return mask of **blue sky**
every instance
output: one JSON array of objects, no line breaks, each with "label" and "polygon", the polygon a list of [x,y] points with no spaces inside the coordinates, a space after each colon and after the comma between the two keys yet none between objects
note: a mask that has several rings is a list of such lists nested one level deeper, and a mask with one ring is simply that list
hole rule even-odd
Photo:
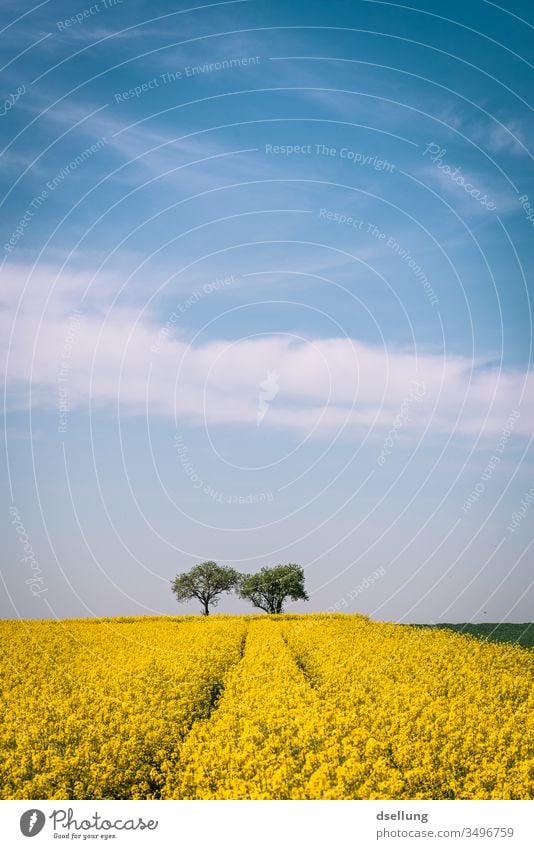
[{"label": "blue sky", "polygon": [[[251,0],[200,5],[136,2],[48,3],[2,3],[1,311],[4,382],[2,616],[27,618],[196,612],[196,605],[177,605],[169,589],[170,578],[203,559],[215,559],[247,572],[285,561],[304,565],[311,602],[290,609],[357,611],[396,621],[532,620],[533,384],[531,359],[534,180],[531,149],[532,11],[528,2],[422,3],[409,6],[387,2],[276,3]],[[247,610],[241,602],[227,597],[220,612]]]}]

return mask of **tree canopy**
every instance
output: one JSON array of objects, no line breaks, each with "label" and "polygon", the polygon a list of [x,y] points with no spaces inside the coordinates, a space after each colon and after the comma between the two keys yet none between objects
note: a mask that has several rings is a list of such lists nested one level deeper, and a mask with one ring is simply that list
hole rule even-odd
[{"label": "tree canopy", "polygon": [[283,612],[285,603],[288,598],[294,601],[299,600],[308,600],[308,596],[304,588],[304,570],[296,564],[284,564],[270,568],[264,567],[258,573],[241,576],[238,592],[241,598],[249,600],[255,606],[270,614],[279,614]]},{"label": "tree canopy", "polygon": [[206,561],[197,565],[188,572],[177,575],[172,584],[172,590],[175,594],[178,601],[186,601],[196,598],[202,603],[202,614],[207,616],[210,612],[209,608],[217,606],[221,593],[229,591],[237,587],[240,577],[234,569],[226,566],[220,566],[214,561]]}]

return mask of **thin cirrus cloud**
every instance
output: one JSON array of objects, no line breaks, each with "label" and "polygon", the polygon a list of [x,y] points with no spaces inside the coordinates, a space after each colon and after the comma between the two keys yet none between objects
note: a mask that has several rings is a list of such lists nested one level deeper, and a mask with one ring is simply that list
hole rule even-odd
[{"label": "thin cirrus cloud", "polygon": [[[425,165],[414,170],[415,175],[427,186],[436,186],[441,199],[444,193],[447,199],[455,202],[459,207],[463,215],[479,215],[488,213],[488,209],[481,199],[485,198],[486,204],[494,204],[497,213],[502,216],[517,210],[517,199],[513,194],[511,187],[507,189],[502,188],[502,182],[489,184],[487,178],[479,172],[474,170],[470,171],[457,165],[451,158],[443,155],[441,159],[434,164],[430,161]],[[449,169],[453,174],[458,167],[458,179],[463,178],[463,184],[457,183],[445,169]],[[439,168],[440,162],[443,167]]]},{"label": "thin cirrus cloud", "polygon": [[526,144],[528,133],[523,125],[520,121],[512,120],[504,124],[493,124],[490,129],[489,133],[485,136],[487,148],[494,153],[499,153],[503,151],[521,156],[529,156],[531,155]]},{"label": "thin cirrus cloud", "polygon": [[[176,133],[155,129],[149,119],[134,121],[113,117],[106,106],[98,110],[63,102],[47,112],[43,104],[28,106],[27,109],[42,120],[47,128],[57,135],[51,146],[52,151],[62,135],[68,135],[71,141],[77,140],[78,154],[90,143],[100,139],[106,140],[107,166],[107,174],[101,175],[102,182],[119,182],[134,186],[138,190],[152,181],[164,178],[166,187],[175,181],[182,191],[188,191],[192,194],[211,190],[221,179],[219,172],[221,160],[224,160],[224,183],[239,182],[257,178],[257,168],[244,156],[234,155],[245,149],[252,152],[257,146],[243,139],[221,140],[216,133],[200,131]],[[40,156],[28,151],[24,160],[26,171],[46,168],[39,160]],[[264,179],[278,176],[276,164],[265,163],[261,173]],[[147,177],[143,180],[138,179],[140,172]]]}]

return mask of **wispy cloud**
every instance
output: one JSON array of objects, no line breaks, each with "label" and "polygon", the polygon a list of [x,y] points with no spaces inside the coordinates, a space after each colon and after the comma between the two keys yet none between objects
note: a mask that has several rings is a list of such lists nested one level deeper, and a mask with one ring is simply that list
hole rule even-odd
[{"label": "wispy cloud", "polygon": [[487,148],[493,153],[507,152],[518,155],[528,156],[528,134],[522,123],[518,120],[513,120],[503,124],[493,124],[485,135],[485,140]]},{"label": "wispy cloud", "polygon": [[[449,169],[448,173],[430,162],[413,170],[414,175],[423,183],[437,189],[439,194],[444,194],[447,200],[454,199],[464,215],[491,215],[493,207],[489,207],[485,204],[495,204],[495,214],[502,215],[510,213],[517,213],[517,200],[511,188],[507,189],[502,188],[502,181],[496,179],[490,184],[487,174],[475,169],[467,169],[461,166],[459,161],[454,162],[446,157],[443,161]],[[460,165],[459,175],[463,180],[463,184],[450,177],[453,171]]]},{"label": "wispy cloud", "polygon": [[[29,107],[36,114],[42,114],[44,121],[64,130],[76,126],[75,135],[82,138],[84,144],[103,138],[108,139],[107,152],[118,157],[115,168],[109,163],[109,173],[115,172],[114,179],[132,183],[137,187],[141,186],[139,171],[156,178],[165,177],[167,182],[178,181],[181,187],[197,192],[213,188],[217,181],[224,184],[258,178],[257,167],[247,161],[246,155],[238,156],[234,155],[244,147],[254,150],[254,146],[241,145],[230,146],[227,140],[223,143],[213,133],[185,132],[177,136],[173,133],[154,128],[154,124],[142,121],[133,123],[126,114],[122,120],[108,110],[97,111],[86,105],[63,102],[46,113],[38,106]],[[266,163],[261,175],[266,179],[277,174],[277,163]],[[221,173],[218,161],[222,157],[228,157]],[[33,156],[28,154],[26,165],[33,164]],[[83,119],[93,112],[89,120]]]}]

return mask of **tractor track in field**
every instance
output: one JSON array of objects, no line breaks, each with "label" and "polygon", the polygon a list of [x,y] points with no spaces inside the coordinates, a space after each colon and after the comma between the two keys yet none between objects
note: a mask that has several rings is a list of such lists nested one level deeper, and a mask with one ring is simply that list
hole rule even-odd
[{"label": "tractor track in field", "polygon": [[314,691],[318,698],[323,698],[318,690],[319,683],[317,679],[309,669],[306,664],[306,663],[302,657],[290,643],[287,638],[283,630],[282,629],[281,636],[290,654],[293,661],[297,667],[302,673],[309,687]]},{"label": "tractor track in field", "polygon": [[199,721],[206,721],[210,720],[224,694],[228,678],[244,658],[250,625],[247,624],[246,629],[243,634],[241,640],[238,658],[226,670],[223,677],[213,679],[206,684],[209,689],[209,696],[206,702],[203,702],[204,707],[193,715],[181,742],[185,741],[194,725]]}]

